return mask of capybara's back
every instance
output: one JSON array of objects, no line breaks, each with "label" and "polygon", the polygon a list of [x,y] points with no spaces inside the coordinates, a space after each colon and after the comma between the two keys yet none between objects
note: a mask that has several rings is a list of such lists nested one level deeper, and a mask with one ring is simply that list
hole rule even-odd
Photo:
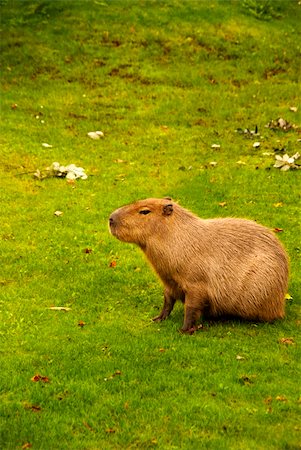
[{"label": "capybara's back", "polygon": [[163,282],[165,288],[164,295],[164,304],[161,314],[154,320],[164,320],[170,313],[177,298],[185,302],[185,318],[182,331],[192,332],[200,315],[207,311],[213,316],[229,315],[236,316],[251,320],[270,321],[284,317],[285,296],[288,283],[288,259],[285,251],[276,236],[268,229],[250,220],[229,218],[203,220],[169,199],[145,199],[118,209],[110,216],[110,227],[112,234],[122,241],[137,243],[144,252]]}]

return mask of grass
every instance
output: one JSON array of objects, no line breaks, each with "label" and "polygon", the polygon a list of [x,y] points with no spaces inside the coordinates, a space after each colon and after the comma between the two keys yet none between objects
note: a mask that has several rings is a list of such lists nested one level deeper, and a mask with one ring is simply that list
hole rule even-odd
[{"label": "grass", "polygon": [[[300,127],[300,5],[295,1],[195,2],[163,1],[1,1],[2,143],[0,158],[1,233],[1,303],[0,440],[2,449],[31,448],[44,450],[85,449],[268,449],[297,450],[300,446],[300,171],[282,172],[273,168],[275,149],[285,148],[290,155],[300,150],[300,128],[286,131],[264,128],[271,119],[282,117]],[[203,217],[236,216],[252,218],[272,228],[283,228],[279,236],[291,258],[291,274],[286,319],[272,324],[243,323],[239,321],[205,323],[205,329],[190,337],[178,334],[183,318],[183,306],[177,305],[170,319],[159,325],[150,322],[162,305],[162,287],[137,249],[111,238],[106,223],[112,209],[139,198],[169,195]],[[90,177],[72,184],[57,178],[35,179],[32,173],[55,162],[83,166]],[[248,128],[254,130],[257,124],[261,138],[250,138],[234,130]],[[88,131],[103,130],[104,138],[96,142],[87,137]],[[49,310],[52,305],[72,308],[69,312]],[[35,374],[48,378],[33,382]],[[255,150],[253,141],[260,140],[261,146]],[[58,209],[64,213],[59,218],[53,214]]]}]

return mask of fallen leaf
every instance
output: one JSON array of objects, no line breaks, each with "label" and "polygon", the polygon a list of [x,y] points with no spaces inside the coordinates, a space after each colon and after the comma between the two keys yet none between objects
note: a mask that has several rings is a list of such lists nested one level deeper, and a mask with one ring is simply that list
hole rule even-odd
[{"label": "fallen leaf", "polygon": [[273,231],[276,233],[284,232],[283,231],[283,229],[281,228],[275,227]]},{"label": "fallen leaf", "polygon": [[112,428],[108,428],[107,430],[106,428],[106,433],[114,433],[117,431]]},{"label": "fallen leaf", "polygon": [[225,200],[224,202],[220,202],[219,205],[220,207],[224,207],[228,204],[227,203]]},{"label": "fallen leaf", "polygon": [[93,132],[88,132],[87,135],[92,139],[97,140],[104,137],[104,133],[101,131],[97,131]]},{"label": "fallen leaf", "polygon": [[279,202],[272,205],[276,208],[283,207],[283,203],[281,202]]},{"label": "fallen leaf", "polygon": [[243,375],[239,378],[239,382],[244,385],[250,385],[254,383],[254,379],[256,378],[256,375]]},{"label": "fallen leaf", "polygon": [[15,103],[11,105],[11,109],[15,110],[16,108],[17,110],[18,105]]},{"label": "fallen leaf", "polygon": [[245,358],[239,355],[237,355],[236,358],[236,360],[240,360],[238,361],[243,360],[245,359]]},{"label": "fallen leaf", "polygon": [[63,214],[63,212],[58,210],[54,212],[54,215],[58,217],[62,216]]},{"label": "fallen leaf", "polygon": [[241,165],[246,165],[246,163],[240,160],[235,163]]},{"label": "fallen leaf", "polygon": [[161,125],[163,126],[160,126],[160,129],[164,132],[165,132],[169,131],[169,127],[165,125]]},{"label": "fallen leaf", "polygon": [[167,350],[165,348],[161,348],[160,347],[159,352],[163,353]]},{"label": "fallen leaf", "polygon": [[217,166],[217,162],[213,161],[208,164],[213,167]]},{"label": "fallen leaf", "polygon": [[298,111],[298,108],[293,106],[289,108],[290,111],[295,113],[296,112]]},{"label": "fallen leaf", "polygon": [[39,374],[34,375],[31,379],[31,381],[35,382],[39,382],[41,381],[45,383],[49,383],[50,381],[48,377],[47,376],[43,376]]},{"label": "fallen leaf", "polygon": [[83,424],[89,431],[94,432],[94,429],[85,421],[83,421]]},{"label": "fallen leaf", "polygon": [[111,261],[109,265],[110,268],[115,268],[117,264],[118,263],[114,260],[115,261]]},{"label": "fallen leaf", "polygon": [[213,144],[212,143],[211,148],[215,149],[219,149],[222,147],[218,144]]},{"label": "fallen leaf", "polygon": [[24,444],[23,443],[22,448],[24,450],[32,447],[32,444],[28,442]]},{"label": "fallen leaf", "polygon": [[91,254],[93,250],[90,248],[86,248],[85,250],[84,248],[84,253],[89,254]]},{"label": "fallen leaf", "polygon": [[25,409],[31,410],[33,412],[41,412],[42,410],[43,409],[39,406],[37,405],[33,405],[27,404],[25,405]]},{"label": "fallen leaf", "polygon": [[53,307],[49,307],[48,309],[56,311],[63,311],[67,312],[71,310],[71,308],[70,307],[60,306],[51,306]]},{"label": "fallen leaf", "polygon": [[279,338],[279,343],[286,345],[295,345],[295,342],[293,338],[281,338],[280,340]]},{"label": "fallen leaf", "polygon": [[47,143],[42,143],[42,146],[45,148],[52,148],[53,146]]},{"label": "fallen leaf", "polygon": [[259,143],[261,142],[256,142],[253,144],[253,148],[259,148],[261,144]]},{"label": "fallen leaf", "polygon": [[267,397],[264,401],[265,404],[270,404],[272,401],[273,400],[271,396]]},{"label": "fallen leaf", "polygon": [[288,402],[286,401],[288,401],[286,397],[282,395],[281,396],[277,396],[275,399],[278,401]]},{"label": "fallen leaf", "polygon": [[78,326],[83,327],[87,324],[83,321],[79,321],[78,324]]},{"label": "fallen leaf", "polygon": [[297,128],[296,125],[290,123],[284,119],[283,118],[279,118],[275,120],[271,120],[266,126],[267,128],[274,129],[280,129],[284,131],[288,131],[288,130]]},{"label": "fallen leaf", "polygon": [[284,156],[276,155],[275,157],[276,161],[273,167],[279,169],[283,171],[287,171],[291,169],[300,169],[300,165],[295,162],[300,158],[300,154],[298,152],[291,156],[291,157],[287,154],[282,155]]},{"label": "fallen leaf", "polygon": [[285,300],[290,301],[294,300],[293,299],[293,298],[288,292],[285,296]]}]

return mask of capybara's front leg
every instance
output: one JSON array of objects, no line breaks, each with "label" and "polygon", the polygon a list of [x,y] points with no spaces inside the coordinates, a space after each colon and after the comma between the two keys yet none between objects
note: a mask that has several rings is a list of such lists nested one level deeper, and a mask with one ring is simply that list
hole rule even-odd
[{"label": "capybara's front leg", "polygon": [[157,322],[165,320],[170,314],[174,306],[176,299],[174,296],[169,293],[167,289],[165,289],[164,294],[164,302],[162,310],[160,314],[156,317],[152,319],[152,320]]}]

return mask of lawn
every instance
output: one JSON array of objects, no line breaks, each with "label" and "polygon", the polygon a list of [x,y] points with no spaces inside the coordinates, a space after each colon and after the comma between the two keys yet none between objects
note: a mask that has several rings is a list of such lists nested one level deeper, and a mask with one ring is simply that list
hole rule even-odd
[{"label": "lawn", "polygon": [[[301,153],[300,25],[301,7],[298,1],[254,0],[235,1],[121,0],[1,0],[1,120],[0,181],[1,214],[0,333],[0,449],[80,450],[129,449],[297,450],[301,448],[300,335],[301,317],[300,170],[274,168],[275,158]],[[247,217],[271,227],[289,252],[291,271],[285,319],[271,324],[242,322],[238,320],[208,322],[193,336],[182,335],[183,306],[178,303],[169,319],[159,324],[151,321],[163,305],[162,286],[136,246],[119,242],[109,234],[107,222],[111,212],[119,206],[141,198],[169,196],[202,217]],[[89,178],[73,180],[52,176],[48,168],[55,162],[83,167]],[[87,134],[99,130],[104,136],[93,140]],[[284,118],[286,126],[280,126],[277,119]]]}]

